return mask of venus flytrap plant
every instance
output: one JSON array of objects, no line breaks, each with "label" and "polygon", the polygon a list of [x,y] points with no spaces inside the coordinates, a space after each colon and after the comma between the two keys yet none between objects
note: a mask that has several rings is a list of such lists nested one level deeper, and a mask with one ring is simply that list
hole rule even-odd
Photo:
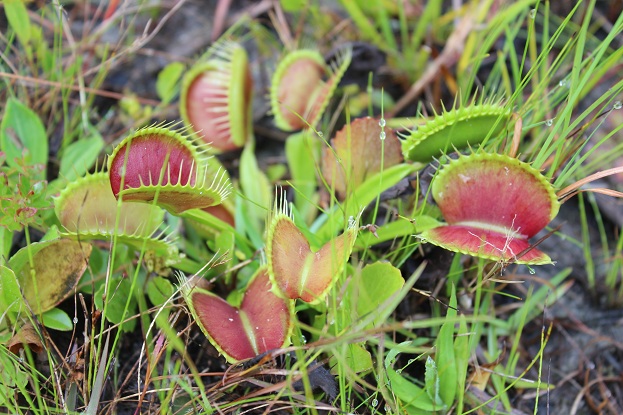
[{"label": "venus flytrap plant", "polygon": [[[403,159],[399,140],[393,130],[381,127],[379,120],[369,117],[355,119],[339,131],[331,141],[331,147],[325,147],[323,151],[322,166],[322,173],[328,184],[337,192],[341,199],[345,199],[349,188],[351,193],[369,177],[377,173],[381,172],[381,168],[386,169],[394,165],[401,163]],[[384,138],[380,138],[382,133]]]},{"label": "venus flytrap plant", "polygon": [[64,236],[74,239],[87,240],[111,240],[114,236],[120,242],[140,250],[144,248],[163,258],[168,266],[179,261],[179,254],[169,237],[161,238],[158,234],[159,228],[164,219],[164,210],[156,205],[136,202],[124,201],[119,205],[112,192],[108,172],[97,172],[75,180],[68,184],[55,199],[55,213],[66,232]]},{"label": "venus flytrap plant", "polygon": [[511,118],[511,111],[503,105],[501,101],[496,101],[492,98],[485,99],[477,103],[475,97],[471,104],[457,107],[448,111],[444,109],[441,113],[435,115],[407,135],[403,135],[402,147],[405,159],[420,162],[429,162],[434,158],[446,153],[450,153],[456,149],[460,150],[468,146],[475,146],[481,144],[485,139],[494,140],[504,131]]},{"label": "venus flytrap plant", "polygon": [[293,325],[293,301],[281,298],[274,293],[266,265],[262,266],[255,273],[248,284],[241,302],[239,306],[234,306],[211,292],[194,285],[192,281],[181,281],[181,287],[183,296],[199,326],[217,350],[224,355],[227,360],[232,363],[251,358],[268,351],[285,346],[289,341]]},{"label": "venus flytrap plant", "polygon": [[271,105],[276,125],[283,130],[292,131],[316,126],[324,112],[339,82],[350,64],[352,57],[351,49],[345,49],[331,65],[327,65],[319,52],[315,50],[298,49],[287,53],[280,61],[272,78],[271,89]]},{"label": "venus flytrap plant", "polygon": [[313,304],[321,302],[335,283],[349,258],[358,232],[357,220],[352,219],[344,233],[331,239],[315,251],[311,249],[310,244],[306,237],[295,224],[290,211],[284,199],[279,203],[276,198],[273,212],[270,218],[267,233],[266,253],[270,278],[279,296],[289,299],[298,299]]},{"label": "venus flytrap plant", "polygon": [[559,206],[553,187],[545,177],[525,163],[513,158],[498,154],[475,153],[452,160],[439,171],[432,184],[432,194],[448,224],[427,230],[420,235],[426,241],[453,251],[498,261],[531,264],[537,265],[551,263],[551,259],[544,253],[530,245],[529,239],[545,227],[557,214]]},{"label": "venus flytrap plant", "polygon": [[184,76],[180,101],[180,114],[185,124],[199,137],[205,142],[211,144],[213,149],[217,151],[228,151],[243,147],[251,133],[251,110],[253,83],[246,51],[240,44],[230,41],[220,41],[208,53],[209,59],[200,61]]},{"label": "venus flytrap plant", "polygon": [[111,187],[115,197],[131,201],[154,202],[175,214],[179,214],[189,209],[204,208],[220,204],[230,193],[230,185],[225,172],[217,172],[215,176],[209,167],[208,145],[194,143],[188,135],[161,126],[142,128],[125,138],[114,150],[109,158],[108,169]]}]

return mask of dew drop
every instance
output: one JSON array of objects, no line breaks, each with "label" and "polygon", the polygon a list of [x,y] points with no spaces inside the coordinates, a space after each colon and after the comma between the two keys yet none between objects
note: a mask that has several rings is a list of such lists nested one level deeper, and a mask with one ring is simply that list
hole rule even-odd
[{"label": "dew drop", "polygon": [[536,9],[531,9],[529,13],[529,17],[532,19],[534,19],[536,16]]},{"label": "dew drop", "polygon": [[371,402],[372,407],[376,407],[378,405],[378,401],[377,399],[373,399],[372,404]]},{"label": "dew drop", "polygon": [[401,374],[402,373],[402,369],[397,369],[396,372],[397,374]]},{"label": "dew drop", "polygon": [[561,87],[565,87],[567,85],[567,81],[565,80],[560,80],[559,82],[559,86]]},{"label": "dew drop", "polygon": [[20,364],[24,362],[23,357],[22,359],[21,357],[17,359]]},{"label": "dew drop", "polygon": [[232,318],[227,319],[231,322],[232,322],[235,320]]},{"label": "dew drop", "polygon": [[409,359],[408,362],[409,365],[413,364],[415,360],[416,359]]},{"label": "dew drop", "polygon": [[386,120],[383,118],[382,117],[379,121],[379,125],[382,129],[383,128],[386,126]]},{"label": "dew drop", "polygon": [[76,317],[74,317],[72,321],[73,321],[74,324],[77,324],[78,322],[78,318]]},{"label": "dew drop", "polygon": [[548,119],[545,123],[548,127],[553,125],[553,119]]},{"label": "dew drop", "polygon": [[322,138],[323,136],[323,132],[319,131],[318,133],[317,131],[317,135]]},{"label": "dew drop", "polygon": [[534,268],[528,267],[529,271],[530,274],[532,275],[536,274],[536,272]]},{"label": "dew drop", "polygon": [[386,133],[383,131],[381,131],[379,136],[382,141],[384,141],[386,138]]},{"label": "dew drop", "polygon": [[623,108],[623,105],[621,101],[615,101],[613,105],[613,109],[618,110],[622,108]]}]

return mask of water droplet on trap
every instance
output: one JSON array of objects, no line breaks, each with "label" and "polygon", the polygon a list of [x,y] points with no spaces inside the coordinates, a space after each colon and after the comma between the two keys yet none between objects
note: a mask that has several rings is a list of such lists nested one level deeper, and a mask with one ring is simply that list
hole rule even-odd
[{"label": "water droplet on trap", "polygon": [[382,117],[379,121],[379,125],[382,129],[383,128],[386,126],[386,120],[383,118]]},{"label": "water droplet on trap", "polygon": [[386,133],[383,131],[381,131],[379,136],[382,141],[386,139]]}]

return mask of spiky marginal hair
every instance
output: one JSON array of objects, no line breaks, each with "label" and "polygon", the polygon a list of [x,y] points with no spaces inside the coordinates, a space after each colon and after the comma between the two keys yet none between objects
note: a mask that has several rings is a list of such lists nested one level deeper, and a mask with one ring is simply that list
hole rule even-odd
[{"label": "spiky marginal hair", "polygon": [[433,118],[427,121],[416,129],[409,131],[409,134],[401,134],[403,152],[405,159],[421,162],[429,162],[434,158],[454,150],[460,150],[466,146],[479,144],[485,139],[493,137],[501,132],[511,118],[511,110],[503,104],[502,100],[496,99],[495,97],[481,98],[477,101],[475,96],[471,103],[465,106],[461,106],[455,102],[452,109],[446,110],[445,106],[439,114],[435,112]]},{"label": "spiky marginal hair", "polygon": [[[243,146],[246,139],[251,97],[247,82],[250,76],[248,68],[248,58],[245,50],[239,43],[224,40],[216,43],[207,54],[208,60],[201,60],[184,76],[181,89],[180,106],[180,111],[183,121],[195,134],[201,141],[210,142],[210,135],[220,142],[229,140],[239,147]],[[187,108],[188,95],[190,87],[200,75],[210,73],[213,85],[220,90],[204,100],[207,113],[205,117],[212,117],[215,127],[215,131],[205,131],[197,130],[193,124]],[[218,151],[218,148],[212,147],[212,151]],[[216,117],[211,116],[216,114],[223,114]]]},{"label": "spiky marginal hair", "polygon": [[[281,59],[272,78],[270,100],[271,98],[271,109],[275,119],[275,124],[280,128],[287,131],[294,129],[287,120],[285,114],[282,113],[279,98],[280,83],[292,65],[301,59],[308,59],[317,64],[323,69],[328,79],[320,88],[314,91],[308,91],[311,95],[307,105],[303,114],[294,114],[310,127],[314,128],[320,119],[330,100],[338,84],[352,60],[352,48],[345,48],[338,54],[336,59],[328,66],[318,51],[311,49],[307,49],[297,50],[290,52]],[[303,118],[309,114],[313,114],[313,118],[306,120]]]}]

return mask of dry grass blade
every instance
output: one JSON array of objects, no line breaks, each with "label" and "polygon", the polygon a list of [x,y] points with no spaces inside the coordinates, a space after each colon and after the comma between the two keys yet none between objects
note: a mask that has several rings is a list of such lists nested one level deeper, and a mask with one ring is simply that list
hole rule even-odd
[{"label": "dry grass blade", "polygon": [[[594,173],[564,188],[557,192],[557,195],[559,199],[567,200],[570,195],[574,194],[578,189],[586,184],[599,179],[617,174],[623,174],[623,167],[616,167],[609,169]],[[619,191],[611,194],[621,198]],[[592,189],[589,191],[593,191],[597,189]],[[599,193],[605,193],[600,191]]]}]

